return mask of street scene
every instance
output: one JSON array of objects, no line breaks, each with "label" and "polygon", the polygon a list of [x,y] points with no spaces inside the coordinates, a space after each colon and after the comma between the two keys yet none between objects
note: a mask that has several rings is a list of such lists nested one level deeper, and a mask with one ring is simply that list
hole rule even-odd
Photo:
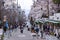
[{"label": "street scene", "polygon": [[0,0],[0,40],[60,40],[60,0]]}]

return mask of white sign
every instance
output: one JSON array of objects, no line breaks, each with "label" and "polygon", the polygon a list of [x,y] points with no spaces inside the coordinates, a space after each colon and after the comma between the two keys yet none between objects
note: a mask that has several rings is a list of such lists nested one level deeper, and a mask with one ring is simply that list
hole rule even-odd
[{"label": "white sign", "polygon": [[4,34],[3,33],[3,29],[0,29],[0,35]]}]

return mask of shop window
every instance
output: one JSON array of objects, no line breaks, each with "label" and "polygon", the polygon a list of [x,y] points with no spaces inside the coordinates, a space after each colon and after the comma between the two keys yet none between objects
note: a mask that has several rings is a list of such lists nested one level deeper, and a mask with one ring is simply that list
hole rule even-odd
[{"label": "shop window", "polygon": [[56,18],[59,19],[59,17]]},{"label": "shop window", "polygon": [[49,17],[45,14],[43,14],[42,16],[43,18],[47,18]]}]

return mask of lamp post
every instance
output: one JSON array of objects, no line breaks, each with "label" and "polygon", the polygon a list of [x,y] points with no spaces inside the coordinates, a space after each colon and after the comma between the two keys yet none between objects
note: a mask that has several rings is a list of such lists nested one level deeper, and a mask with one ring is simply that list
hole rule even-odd
[{"label": "lamp post", "polygon": [[48,13],[47,11],[48,15],[47,15],[49,19],[49,0],[47,0],[47,7]]}]

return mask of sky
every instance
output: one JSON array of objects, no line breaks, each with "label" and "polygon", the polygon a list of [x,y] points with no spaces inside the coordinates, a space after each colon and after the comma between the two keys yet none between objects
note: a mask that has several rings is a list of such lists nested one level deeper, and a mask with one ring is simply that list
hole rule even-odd
[{"label": "sky", "polygon": [[33,4],[32,0],[18,0],[18,4],[20,4],[21,8],[25,10],[26,17],[28,15],[32,4]]}]

